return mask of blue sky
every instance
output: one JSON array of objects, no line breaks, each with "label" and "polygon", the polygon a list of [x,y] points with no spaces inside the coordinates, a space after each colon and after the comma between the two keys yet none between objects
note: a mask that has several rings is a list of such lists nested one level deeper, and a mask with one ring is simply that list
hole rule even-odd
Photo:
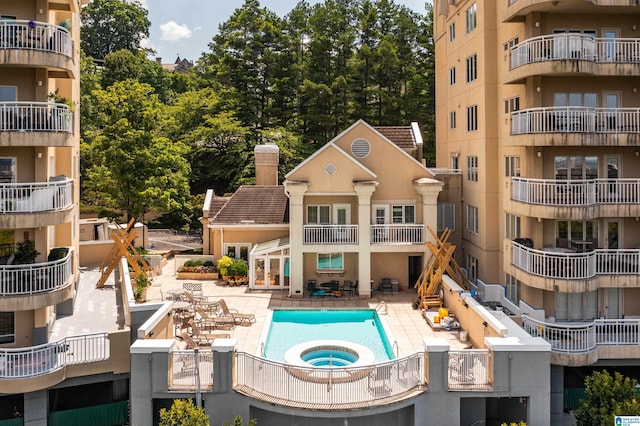
[{"label": "blue sky", "polygon": [[[219,24],[227,20],[232,14],[234,10],[242,6],[244,0],[137,0],[150,11],[148,16],[151,22],[150,38],[145,41],[145,46],[155,49],[157,57],[161,57],[163,63],[173,63],[177,56],[195,61],[199,58],[202,52],[208,51],[208,44],[217,32]],[[281,16],[285,15],[297,4],[299,0],[261,0],[260,4]],[[425,12],[425,0],[394,0],[398,4],[402,4],[421,14]],[[310,4],[318,3],[322,0],[309,0]]]}]

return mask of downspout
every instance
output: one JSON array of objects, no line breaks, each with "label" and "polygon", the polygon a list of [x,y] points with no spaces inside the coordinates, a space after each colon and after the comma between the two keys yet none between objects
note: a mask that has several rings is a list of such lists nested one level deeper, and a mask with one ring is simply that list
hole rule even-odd
[{"label": "downspout", "polygon": [[[289,278],[289,288],[288,293],[289,291],[288,298],[292,298],[292,294],[291,275]],[[289,201],[289,211],[291,211],[290,198],[288,191],[286,191],[286,186],[284,192]],[[289,264],[289,268],[291,268],[291,255],[289,255],[290,262]],[[289,239],[291,236],[290,227],[290,223],[289,226]]]}]

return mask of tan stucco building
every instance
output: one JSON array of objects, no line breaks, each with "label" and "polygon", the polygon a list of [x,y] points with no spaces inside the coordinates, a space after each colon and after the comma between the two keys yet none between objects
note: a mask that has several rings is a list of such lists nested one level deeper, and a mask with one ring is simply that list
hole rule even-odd
[{"label": "tan stucco building", "polygon": [[[504,304],[518,313],[529,314],[523,318],[525,329],[552,342],[552,388],[556,394],[551,412],[562,412],[562,391],[581,386],[571,382],[574,374],[583,376],[588,370],[557,367],[637,364],[639,340],[630,341],[608,327],[624,326],[640,315],[640,142],[640,96],[638,92],[640,69],[640,9],[635,1],[527,0],[494,1],[446,0],[434,2],[434,32],[436,48],[437,167],[459,169],[463,175],[461,210],[462,252],[457,253],[457,261],[466,266],[470,278],[479,285],[500,284]],[[629,373],[638,377],[636,367]]]}]

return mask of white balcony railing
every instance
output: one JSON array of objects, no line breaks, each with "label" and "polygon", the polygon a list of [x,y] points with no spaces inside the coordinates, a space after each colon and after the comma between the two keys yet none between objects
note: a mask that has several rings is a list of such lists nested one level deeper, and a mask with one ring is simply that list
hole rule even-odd
[{"label": "white balcony railing", "polygon": [[528,178],[519,178],[512,178],[512,200],[529,204],[568,207],[578,207],[593,206],[599,204],[640,204],[640,178],[610,179],[560,180]]},{"label": "white balcony railing", "polygon": [[24,102],[14,101],[12,102],[0,102],[0,132],[62,132],[71,133],[73,129],[73,115],[69,106],[63,103],[41,102]]},{"label": "white balcony railing", "polygon": [[236,390],[256,398],[279,403],[286,406],[323,409],[329,406],[333,408],[351,408],[376,406],[377,401],[398,398],[424,384],[425,370],[423,353],[417,353],[391,361],[372,365],[357,367],[343,367],[337,368],[294,366],[262,358],[243,352],[237,352],[235,356],[236,362]]},{"label": "white balcony railing", "polygon": [[304,225],[304,244],[358,244],[358,225]]},{"label": "white balcony railing", "polygon": [[65,210],[73,205],[73,179],[66,179],[61,181],[41,183],[30,183],[0,184],[0,213],[28,213],[52,211]]},{"label": "white balcony railing", "polygon": [[579,107],[539,107],[512,112],[511,134],[515,135],[524,134],[555,133],[595,133],[599,134],[640,133],[640,108],[601,108]]},{"label": "white balcony railing", "polygon": [[525,40],[512,48],[510,62],[511,70],[526,64],[539,62],[565,60],[582,60],[603,63],[619,64],[623,63],[640,64],[640,39],[634,38],[630,39],[618,38],[595,38],[586,34],[565,33],[559,34],[539,36]]},{"label": "white balcony railing", "polygon": [[72,55],[72,43],[70,33],[66,28],[44,22],[39,22],[23,20],[12,20],[4,19],[0,21],[0,49],[16,49],[35,50],[61,54],[71,58]]},{"label": "white balcony railing", "polygon": [[407,244],[424,244],[424,224],[385,224],[383,225],[371,225],[371,243],[374,244],[388,245]]},{"label": "white balcony railing", "polygon": [[590,279],[598,275],[638,275],[640,271],[640,249],[619,249],[615,250],[601,249],[580,253],[562,253],[533,249],[512,241],[512,264],[530,274],[546,278],[570,280],[579,280]]},{"label": "white balcony railing", "polygon": [[26,348],[0,349],[0,378],[7,379],[27,378],[47,374],[69,365],[102,361],[108,359],[110,355],[109,339],[107,333],[94,333],[82,335],[66,337],[57,341]]},{"label": "white balcony railing", "polygon": [[61,289],[71,285],[73,252],[74,251],[70,250],[63,259],[39,263],[14,265],[0,265],[0,296],[11,296],[32,295],[45,293]]},{"label": "white balcony railing", "polygon": [[197,354],[192,350],[181,350],[169,352],[169,379],[168,384],[169,390],[184,389],[196,389],[198,385],[201,389],[213,389],[213,352],[210,350],[199,350]]},{"label": "white balcony railing", "polygon": [[453,350],[449,352],[448,373],[448,381],[449,389],[462,390],[486,389],[491,383],[490,373],[492,369],[490,365],[491,359],[491,353],[487,350]]}]

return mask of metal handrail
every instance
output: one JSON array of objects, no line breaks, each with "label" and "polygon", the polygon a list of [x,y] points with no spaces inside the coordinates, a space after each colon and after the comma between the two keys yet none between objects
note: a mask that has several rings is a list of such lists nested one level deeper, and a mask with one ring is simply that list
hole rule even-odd
[{"label": "metal handrail", "polygon": [[68,57],[72,57],[72,42],[70,32],[65,28],[61,26],[43,22],[24,20],[18,20],[4,19],[0,21],[0,49],[13,49],[36,50],[62,54]]},{"label": "metal handrail", "polygon": [[73,129],[73,114],[70,109],[69,105],[63,103],[11,101],[12,102],[0,102],[0,131],[5,132],[15,131],[24,132],[64,132],[71,133]]},{"label": "metal handrail", "polygon": [[65,257],[58,260],[31,264],[11,265],[0,265],[0,296],[35,295],[62,289],[67,287],[72,284],[72,272],[73,250],[69,247],[69,251]]}]

